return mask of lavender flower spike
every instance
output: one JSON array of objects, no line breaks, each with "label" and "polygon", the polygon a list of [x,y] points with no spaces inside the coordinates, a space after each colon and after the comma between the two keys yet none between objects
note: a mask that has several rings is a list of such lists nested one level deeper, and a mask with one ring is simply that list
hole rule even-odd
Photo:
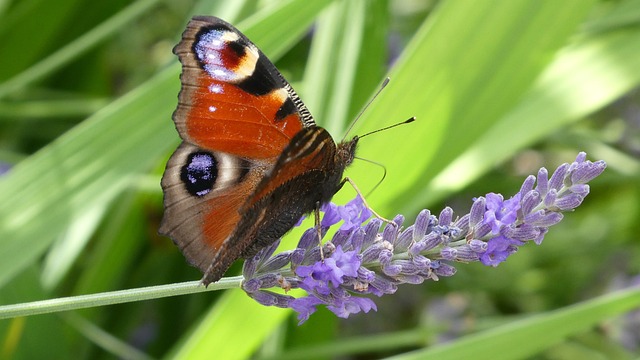
[{"label": "lavender flower spike", "polygon": [[[317,229],[309,229],[302,237],[296,250],[273,255],[278,244],[267,247],[245,262],[243,288],[248,295],[263,305],[291,308],[297,312],[300,325],[320,306],[324,306],[340,317],[346,318],[353,314],[377,309],[371,297],[394,293],[400,284],[415,284],[455,275],[456,269],[451,263],[466,263],[478,261],[487,266],[497,266],[517,251],[519,247],[531,241],[540,245],[549,228],[562,220],[564,211],[570,211],[580,205],[590,190],[586,183],[600,175],[606,167],[605,161],[589,162],[582,151],[573,163],[560,165],[550,177],[545,168],[526,179],[518,192],[507,200],[500,194],[490,193],[475,199],[468,215],[456,217],[451,208],[445,208],[437,217],[427,210],[420,212],[415,223],[403,229],[404,216],[399,215],[394,219],[395,225],[382,228],[379,219],[368,220],[372,214],[359,197],[342,206],[327,204],[320,209],[324,214],[321,223],[323,234],[328,227],[342,222],[332,239],[323,245],[322,258],[316,240]],[[301,288],[307,291],[307,296],[298,298],[268,290],[273,287],[284,289]]]}]

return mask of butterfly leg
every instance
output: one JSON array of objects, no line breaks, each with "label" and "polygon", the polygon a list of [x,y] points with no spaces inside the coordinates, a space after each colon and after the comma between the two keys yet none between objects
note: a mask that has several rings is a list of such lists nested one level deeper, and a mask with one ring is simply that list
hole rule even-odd
[{"label": "butterfly leg", "polygon": [[342,184],[339,186],[343,186],[344,182],[349,182],[363,202],[364,206],[377,218],[382,221],[388,224],[390,224],[394,226],[397,226],[397,224],[391,220],[385,218],[380,215],[372,208],[369,205],[366,201],[363,195],[356,185],[354,181],[350,178],[346,177],[342,180]]},{"label": "butterfly leg", "polygon": [[324,260],[323,248],[322,243],[322,231],[320,223],[320,215],[319,211],[320,207],[320,202],[316,202],[316,204],[314,210],[315,223],[315,227],[317,231],[318,238],[318,242],[319,246],[321,259]]}]

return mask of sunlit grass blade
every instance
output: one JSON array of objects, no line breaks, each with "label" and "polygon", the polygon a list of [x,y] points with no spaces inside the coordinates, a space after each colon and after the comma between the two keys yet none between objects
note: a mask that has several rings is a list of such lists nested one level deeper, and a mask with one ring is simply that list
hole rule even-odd
[{"label": "sunlit grass blade", "polygon": [[61,118],[79,116],[88,116],[94,113],[108,104],[107,99],[66,99],[62,100],[28,101],[19,103],[13,102],[4,102],[0,101],[0,122],[4,121],[11,122],[15,119],[30,118],[40,118],[49,120],[57,118]]},{"label": "sunlit grass blade", "polygon": [[[383,163],[387,168],[387,178],[378,190],[370,196],[369,203],[384,213],[392,208],[399,209],[406,201],[421,201],[423,206],[433,201],[428,197],[439,195],[431,193],[423,197],[416,196],[416,191],[426,187],[432,179],[479,137],[516,106],[552,58],[553,54],[568,42],[571,35],[585,19],[593,3],[588,1],[567,1],[560,3],[542,3],[534,1],[487,1],[470,3],[453,1],[442,3],[414,37],[390,74],[392,81],[360,122],[356,133],[388,125],[391,119],[402,120],[416,115],[417,122],[389,131],[389,136],[373,136],[360,142],[359,155]],[[369,175],[370,166],[357,164],[349,173],[365,189],[371,189],[380,178]],[[485,163],[494,164],[493,159],[483,159]],[[339,199],[346,199],[352,194],[340,195]]]},{"label": "sunlit grass blade", "polygon": [[318,20],[315,30],[308,63],[305,69],[305,79],[301,94],[319,124],[329,130],[337,140],[341,139],[346,126],[353,120],[355,115],[362,107],[372,90],[383,80],[384,69],[386,64],[385,49],[386,40],[380,35],[386,33],[385,26],[386,22],[381,20],[385,13],[381,8],[385,3],[381,1],[354,1],[333,4]]},{"label": "sunlit grass blade", "polygon": [[484,359],[508,359],[531,358],[548,348],[565,340],[570,336],[585,332],[598,323],[609,318],[619,315],[636,308],[640,305],[640,290],[635,288],[602,296],[585,302],[547,313],[533,316],[463,338],[454,342],[389,358],[395,360],[403,360],[433,358],[444,360],[449,359],[460,359],[471,358],[479,360]]},{"label": "sunlit grass blade", "polygon": [[47,254],[43,266],[43,270],[42,283],[45,288],[50,289],[57,285],[68,273],[75,260],[82,252],[101,221],[107,209],[108,203],[101,203],[92,208],[88,208],[83,214],[79,214],[76,221],[73,222],[67,231],[63,232]]},{"label": "sunlit grass blade", "polygon": [[[637,45],[640,41],[640,30],[630,30],[623,32],[604,33],[586,37],[564,49],[553,63],[548,67],[521,101],[507,114],[485,133],[478,137],[459,158],[452,162],[429,184],[420,190],[416,199],[423,199],[429,196],[435,200],[462,188],[486,171],[495,163],[504,161],[517,151],[573,122],[579,121],[590,113],[610,103],[640,83],[640,73],[634,69],[640,68],[640,49]],[[421,206],[421,201],[409,201],[404,205],[408,208],[415,208]],[[592,154],[600,158],[609,158],[600,156]]]},{"label": "sunlit grass blade", "polygon": [[331,120],[326,117],[325,113],[327,110],[326,106],[329,101],[331,85],[334,79],[334,77],[327,74],[332,74],[339,59],[333,44],[339,41],[339,36],[344,25],[341,12],[346,5],[343,3],[335,2],[318,17],[315,27],[313,42],[311,43],[310,54],[305,70],[305,81],[300,91],[306,104],[314,115],[318,122],[325,122],[324,126],[328,126]]},{"label": "sunlit grass blade", "polygon": [[0,210],[0,285],[5,282],[38,258],[54,239],[88,209],[100,203],[107,203],[128,186],[131,179],[139,172],[147,171],[173,145],[167,140],[176,137],[171,126],[166,126],[178,88],[176,81],[178,67],[174,66],[139,88],[106,107],[87,120],[17,165],[0,182],[0,200],[5,205]]}]

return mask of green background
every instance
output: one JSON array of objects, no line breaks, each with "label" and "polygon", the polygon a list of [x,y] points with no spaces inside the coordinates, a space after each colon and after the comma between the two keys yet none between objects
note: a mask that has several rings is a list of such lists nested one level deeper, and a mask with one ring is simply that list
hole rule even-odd
[{"label": "green background", "polygon": [[[0,166],[8,171],[0,176],[0,305],[198,280],[200,273],[188,266],[170,240],[156,235],[163,204],[159,181],[166,160],[179,141],[170,117],[177,101],[180,68],[170,51],[193,14],[217,15],[236,25],[269,56],[293,85],[319,122],[338,140],[386,75],[392,81],[361,117],[351,135],[363,133],[415,116],[417,122],[362,139],[357,156],[383,164],[388,174],[382,183],[366,200],[387,218],[402,212],[411,223],[420,209],[427,207],[436,213],[450,205],[459,216],[468,211],[473,197],[492,192],[514,195],[527,175],[574,159],[578,151],[586,151],[591,160],[604,159],[609,167],[603,176],[594,181],[587,201],[548,234],[542,246],[528,245],[498,268],[458,264],[456,276],[417,286],[403,285],[396,294],[375,299],[380,311],[343,320],[322,309],[300,328],[291,311],[260,306],[238,290],[217,291],[53,314],[0,320],[0,358],[251,358],[419,358],[428,354],[442,358],[613,358],[630,358],[639,345],[631,311],[640,304],[640,290],[620,291],[638,282],[639,254],[640,95],[640,0],[393,1],[170,1],[0,0]],[[366,193],[381,180],[383,168],[358,160],[347,172]],[[347,186],[333,200],[340,204],[355,196]],[[282,248],[294,247],[299,230],[284,238]]]}]

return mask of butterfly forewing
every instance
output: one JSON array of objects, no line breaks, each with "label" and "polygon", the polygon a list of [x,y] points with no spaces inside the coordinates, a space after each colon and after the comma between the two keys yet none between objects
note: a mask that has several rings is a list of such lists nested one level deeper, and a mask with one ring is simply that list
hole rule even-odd
[{"label": "butterfly forewing", "polygon": [[179,97],[179,105],[174,115],[174,120],[181,136],[186,141],[205,148],[256,159],[278,157],[293,136],[305,126],[315,125],[307,109],[266,56],[240,32],[229,24],[217,18],[205,17],[195,17],[188,25],[182,40],[174,49],[183,65],[183,71],[181,76],[182,88]]}]

